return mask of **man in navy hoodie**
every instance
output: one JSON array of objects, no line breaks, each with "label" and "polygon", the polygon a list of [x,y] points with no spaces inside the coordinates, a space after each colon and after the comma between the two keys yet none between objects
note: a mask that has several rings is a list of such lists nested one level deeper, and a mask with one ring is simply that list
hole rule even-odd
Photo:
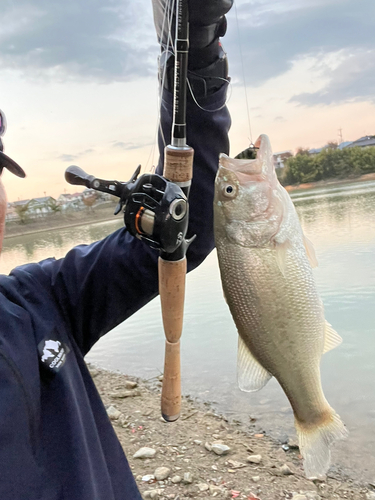
[{"label": "man in navy hoodie", "polygon": [[[14,269],[9,276],[0,275],[0,500],[137,500],[141,497],[126,458],[85,364],[84,357],[98,339],[154,298],[158,294],[157,253],[122,228],[97,243],[75,247],[62,260],[48,259],[36,264],[27,264]],[[188,235],[198,234],[187,254],[189,272],[199,265],[214,247],[212,215],[214,183],[219,153],[228,151],[229,115],[225,105],[227,82],[226,58],[218,39],[225,34],[225,14],[231,6],[233,0],[208,0],[203,4],[197,0],[189,0],[191,31],[189,77],[196,98],[205,112],[189,96],[187,112],[187,143],[195,149],[193,182],[190,194],[190,219]],[[170,89],[173,78],[173,60],[167,57],[167,39],[162,27],[167,0],[153,0],[155,23],[162,50],[161,64],[165,67],[164,89],[161,110],[161,122],[166,142],[170,142],[172,99]],[[0,177],[0,250],[2,245],[6,208],[5,190]],[[0,151],[0,174],[5,167],[20,177],[24,176],[23,170]],[[162,173],[163,157],[163,142],[159,139],[161,154],[157,172]],[[0,126],[5,131],[4,119]]]}]

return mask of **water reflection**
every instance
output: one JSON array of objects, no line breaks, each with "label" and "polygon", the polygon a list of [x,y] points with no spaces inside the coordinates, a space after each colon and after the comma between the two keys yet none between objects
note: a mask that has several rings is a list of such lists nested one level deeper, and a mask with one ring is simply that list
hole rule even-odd
[{"label": "water reflection", "polygon": [[115,230],[123,226],[123,221],[119,219],[115,219],[103,223],[89,224],[86,226],[80,226],[43,232],[16,237],[8,238],[4,240],[3,250],[0,259],[1,272],[6,275],[15,267],[23,263],[38,262],[49,257],[53,257],[57,259],[62,257],[74,246],[81,244],[87,244],[103,238]]},{"label": "water reflection", "polygon": [[[349,427],[350,435],[348,440],[340,443],[333,449],[333,460],[363,479],[373,480],[375,437],[375,331],[375,182],[316,189],[292,194],[305,233],[313,241],[320,266],[314,272],[319,290],[325,306],[326,317],[344,339],[342,346],[326,354],[322,361],[322,381],[327,398]],[[241,419],[248,424],[250,415],[255,416],[261,428],[279,437],[294,434],[293,419],[289,403],[277,383],[273,379],[260,393],[250,394],[241,393],[236,386],[236,364],[237,334],[222,293],[216,257],[214,251],[199,269],[188,275],[184,330],[182,340],[182,376],[184,393],[205,400],[214,401],[218,410]],[[160,300],[156,299],[100,340],[87,359],[108,368],[147,378],[157,375],[163,371],[164,336],[160,316]],[[9,272],[11,268],[24,262],[40,260],[50,256],[61,257],[74,245],[100,239],[123,223],[118,221],[62,230],[6,240],[1,265],[2,272]]]}]

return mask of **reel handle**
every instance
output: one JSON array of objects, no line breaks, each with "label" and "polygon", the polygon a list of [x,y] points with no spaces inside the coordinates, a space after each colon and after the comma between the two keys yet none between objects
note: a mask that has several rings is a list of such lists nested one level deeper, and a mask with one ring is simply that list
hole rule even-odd
[{"label": "reel handle", "polygon": [[87,174],[84,170],[79,167],[75,165],[71,165],[66,169],[65,174],[65,179],[69,184],[76,185],[82,185],[92,189],[92,184],[95,179],[96,178],[92,175]]}]

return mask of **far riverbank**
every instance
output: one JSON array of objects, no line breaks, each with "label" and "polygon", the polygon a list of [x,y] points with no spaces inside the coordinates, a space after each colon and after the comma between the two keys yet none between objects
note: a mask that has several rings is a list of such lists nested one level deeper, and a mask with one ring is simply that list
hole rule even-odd
[{"label": "far riverbank", "polygon": [[103,203],[91,209],[87,208],[77,211],[66,213],[59,212],[35,219],[31,219],[22,224],[18,222],[11,222],[6,224],[5,238],[11,238],[41,232],[50,231],[58,229],[62,229],[96,223],[100,223],[122,217],[120,214],[114,217],[114,211],[116,207],[116,203],[109,202]]},{"label": "far riverbank", "polygon": [[338,179],[336,178],[325,180],[308,183],[296,184],[292,185],[284,186],[287,191],[290,192],[302,190],[313,189],[319,187],[331,187],[348,184],[355,182],[363,182],[368,181],[375,180],[375,173],[368,173],[370,174],[365,174],[361,176],[344,179]]},{"label": "far riverbank", "polygon": [[[6,224],[5,238],[11,238],[41,232],[49,231],[57,229],[62,229],[96,223],[99,223],[115,219],[114,212],[117,203],[107,202],[109,203],[103,203],[91,209],[86,208],[75,212],[63,213],[60,212],[36,219],[31,219],[23,224],[16,222],[11,222]],[[308,183],[285,186],[285,189],[290,193],[296,191],[312,189],[319,187],[331,187],[358,182],[375,180],[375,172],[357,177],[348,179],[333,179]],[[117,218],[122,216],[117,214]]]}]

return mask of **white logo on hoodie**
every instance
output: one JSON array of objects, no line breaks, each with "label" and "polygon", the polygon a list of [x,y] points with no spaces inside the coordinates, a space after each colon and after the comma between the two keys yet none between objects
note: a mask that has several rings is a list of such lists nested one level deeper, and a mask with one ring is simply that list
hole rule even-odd
[{"label": "white logo on hoodie", "polygon": [[42,363],[52,370],[57,371],[60,369],[65,362],[66,356],[69,351],[68,347],[63,344],[59,341],[55,340],[46,340],[39,345],[39,351],[41,354],[41,359]]}]

